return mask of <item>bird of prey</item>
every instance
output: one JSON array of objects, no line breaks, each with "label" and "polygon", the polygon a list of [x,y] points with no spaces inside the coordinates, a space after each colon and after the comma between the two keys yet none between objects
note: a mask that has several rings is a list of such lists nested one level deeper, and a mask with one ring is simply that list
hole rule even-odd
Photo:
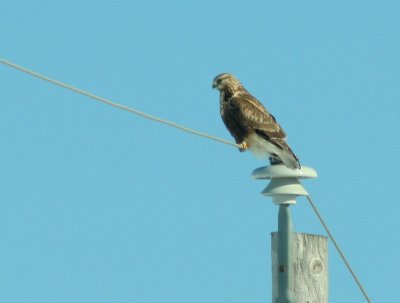
[{"label": "bird of prey", "polygon": [[300,169],[301,167],[298,159],[286,142],[286,134],[276,120],[257,99],[250,94],[236,77],[228,73],[223,73],[216,76],[213,81],[212,87],[217,88],[220,92],[220,111],[223,122],[235,140],[240,146],[239,150],[243,151],[250,149],[257,158],[269,158],[271,164],[277,164],[282,163],[287,167],[291,169]]}]

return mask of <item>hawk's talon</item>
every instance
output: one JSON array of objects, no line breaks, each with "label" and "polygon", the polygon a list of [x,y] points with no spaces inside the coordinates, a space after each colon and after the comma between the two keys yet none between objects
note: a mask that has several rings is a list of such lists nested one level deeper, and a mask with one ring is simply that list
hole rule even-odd
[{"label": "hawk's talon", "polygon": [[239,150],[240,152],[244,152],[245,151],[249,148],[248,144],[244,141],[243,142],[238,145],[240,145]]}]

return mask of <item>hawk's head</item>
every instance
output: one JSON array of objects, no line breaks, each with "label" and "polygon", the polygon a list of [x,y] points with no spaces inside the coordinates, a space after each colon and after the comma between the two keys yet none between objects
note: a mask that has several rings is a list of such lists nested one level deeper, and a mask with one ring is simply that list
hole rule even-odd
[{"label": "hawk's head", "polygon": [[212,88],[216,88],[220,91],[223,91],[228,89],[232,91],[236,91],[239,89],[243,88],[242,84],[240,82],[236,77],[231,74],[227,73],[221,73],[215,77],[213,81]]}]

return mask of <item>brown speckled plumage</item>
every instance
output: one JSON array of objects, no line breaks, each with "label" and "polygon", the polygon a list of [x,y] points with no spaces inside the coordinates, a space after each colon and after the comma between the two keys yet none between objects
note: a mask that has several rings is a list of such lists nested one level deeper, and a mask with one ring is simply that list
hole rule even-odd
[{"label": "brown speckled plumage", "polygon": [[222,119],[230,133],[238,144],[242,144],[246,149],[248,148],[256,154],[260,154],[259,150],[252,150],[256,145],[266,157],[271,156],[271,163],[277,163],[282,162],[288,167],[293,169],[301,167],[298,159],[286,142],[286,135],[284,131],[273,116],[266,109],[261,103],[246,90],[237,78],[230,74],[224,73],[215,77],[213,81],[213,88],[217,88],[220,92],[220,111]]}]

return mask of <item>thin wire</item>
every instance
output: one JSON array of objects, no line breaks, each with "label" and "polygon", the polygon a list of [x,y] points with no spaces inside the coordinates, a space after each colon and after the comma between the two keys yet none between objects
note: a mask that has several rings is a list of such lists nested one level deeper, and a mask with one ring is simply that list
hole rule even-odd
[{"label": "thin wire", "polygon": [[319,219],[321,223],[328,235],[335,247],[337,251],[341,257],[347,268],[351,274],[356,283],[363,294],[368,303],[372,303],[361,283],[353,270],[343,252],[330,231],[330,230],[321,215],[315,204],[309,195],[306,196],[306,197],[315,213]]},{"label": "thin wire", "polygon": [[[135,114],[151,120],[157,122],[173,127],[192,134],[210,139],[219,142],[235,147],[240,147],[239,145],[217,137],[201,132],[189,128],[167,120],[156,117],[135,109],[119,104],[86,91],[43,75],[8,61],[0,58],[0,63],[4,64],[8,66],[38,78],[56,85],[67,89],[83,95],[109,105]],[[328,227],[310,196],[306,196],[311,206],[338,252],[349,271],[366,299],[368,303],[372,303],[371,302],[367,294],[342,251],[329,229]]]},{"label": "thin wire", "polygon": [[240,145],[231,142],[196,130],[183,126],[171,121],[156,117],[135,109],[129,107],[124,105],[119,104],[105,98],[96,95],[84,90],[74,87],[70,85],[35,72],[26,68],[16,64],[0,58],[0,63],[4,64],[8,66],[38,78],[56,85],[67,89],[83,95],[101,102],[114,107],[127,111],[159,123],[165,124],[167,125],[181,130],[192,134],[210,139],[219,142],[235,147],[240,148]]}]

